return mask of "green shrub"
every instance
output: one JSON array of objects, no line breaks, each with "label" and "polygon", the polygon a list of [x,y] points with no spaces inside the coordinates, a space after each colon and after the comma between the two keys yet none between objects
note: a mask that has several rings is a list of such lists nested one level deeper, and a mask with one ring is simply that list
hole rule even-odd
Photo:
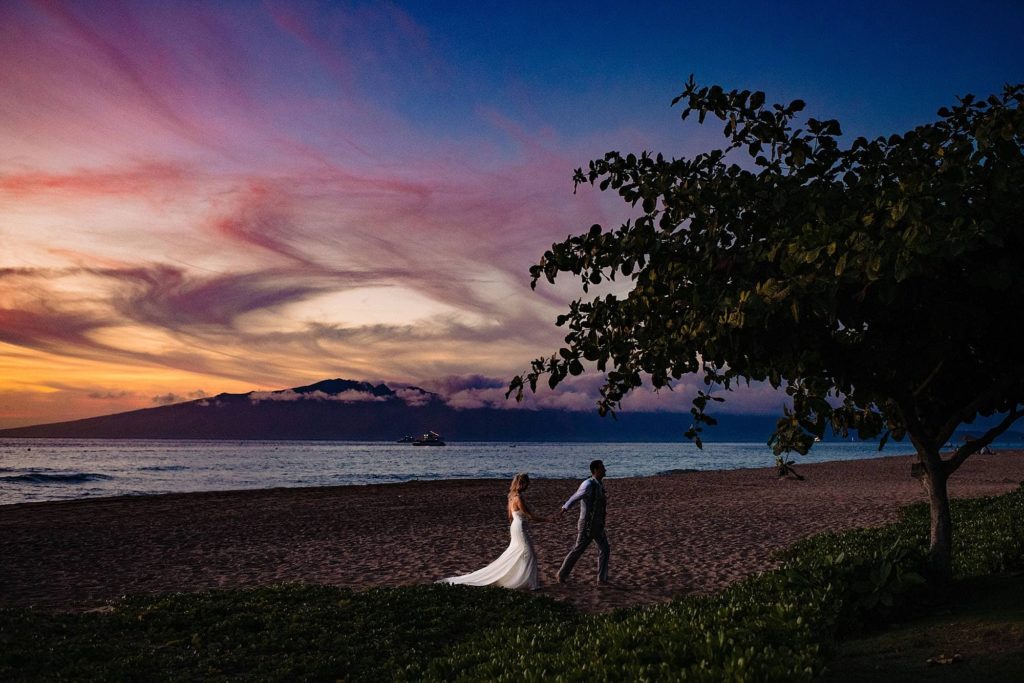
[{"label": "green shrub", "polygon": [[[820,617],[837,637],[859,630],[869,624],[885,623],[924,591],[926,556],[919,546],[898,538],[890,545],[885,545],[887,534],[880,534],[867,543],[847,538],[806,548],[798,555],[791,557],[779,572],[784,577],[785,591],[797,595],[809,594],[816,587],[827,587],[829,592],[819,602]],[[826,552],[825,546],[845,546],[842,550]]]}]

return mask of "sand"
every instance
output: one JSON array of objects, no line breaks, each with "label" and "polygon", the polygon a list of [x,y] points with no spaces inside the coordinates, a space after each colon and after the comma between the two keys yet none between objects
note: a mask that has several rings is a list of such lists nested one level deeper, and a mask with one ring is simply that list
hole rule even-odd
[{"label": "sand", "polygon": [[[63,610],[95,607],[120,596],[306,581],[355,588],[421,584],[479,568],[498,556],[509,543],[504,506],[508,482],[495,480],[450,480],[386,485],[280,489],[113,498],[0,506],[0,607],[29,606]],[[895,519],[899,506],[926,499],[920,484],[909,476],[911,457],[903,456],[800,466],[807,480],[777,479],[772,468],[678,473],[642,478],[615,478],[616,462],[607,462],[608,534],[612,550],[609,588],[596,584],[596,548],[587,549],[567,585],[557,585],[553,575],[575,538],[576,514],[558,515],[559,505],[576,490],[580,480],[535,480],[527,498],[536,514],[553,516],[555,521],[531,525],[543,583],[539,592],[593,612],[624,606],[664,602],[679,594],[715,591],[749,574],[774,567],[773,554],[800,539],[824,531],[885,524]],[[950,480],[951,495],[965,498],[1013,491],[1024,479],[1024,450],[972,457]]]}]

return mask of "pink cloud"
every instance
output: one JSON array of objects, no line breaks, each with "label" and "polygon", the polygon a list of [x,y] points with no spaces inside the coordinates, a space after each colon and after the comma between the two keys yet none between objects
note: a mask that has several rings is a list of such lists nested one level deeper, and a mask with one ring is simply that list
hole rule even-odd
[{"label": "pink cloud", "polygon": [[290,389],[275,391],[256,391],[249,394],[250,401],[255,404],[264,401],[290,402],[299,401],[334,401],[344,403],[382,402],[392,399],[385,396],[377,396],[369,392],[354,390],[349,390],[334,394],[328,394],[322,391],[304,392],[296,392]]},{"label": "pink cloud", "polygon": [[7,193],[15,198],[36,195],[51,195],[63,197],[86,196],[107,196],[126,195],[136,197],[143,197],[166,194],[175,190],[185,190],[195,175],[195,171],[176,164],[154,162],[130,168],[106,169],[92,169],[73,172],[58,173],[38,171],[29,171],[18,173],[0,174],[0,193]]},{"label": "pink cloud", "polygon": [[445,377],[431,379],[428,385],[432,390],[446,396],[450,396],[461,391],[502,388],[508,383],[500,378],[489,377],[479,374],[472,374],[468,375],[453,375]]},{"label": "pink cloud", "polygon": [[255,186],[248,189],[247,202],[234,214],[214,220],[214,228],[216,232],[232,241],[259,248],[304,265],[311,265],[313,261],[292,246],[287,238],[291,228],[280,205],[288,200],[280,196],[275,196],[265,187]]},{"label": "pink cloud", "polygon": [[497,408],[504,407],[503,391],[499,389],[466,389],[449,394],[446,398],[447,405],[453,408],[458,409]]},{"label": "pink cloud", "polygon": [[316,394],[322,394],[322,400],[331,400],[346,403],[381,402],[392,400],[388,397],[374,395],[373,393],[355,390],[347,390],[334,395],[323,394],[322,392],[313,392]]},{"label": "pink cloud", "polygon": [[435,396],[416,387],[401,387],[394,390],[397,397],[411,407],[421,407],[427,405],[434,400]]}]

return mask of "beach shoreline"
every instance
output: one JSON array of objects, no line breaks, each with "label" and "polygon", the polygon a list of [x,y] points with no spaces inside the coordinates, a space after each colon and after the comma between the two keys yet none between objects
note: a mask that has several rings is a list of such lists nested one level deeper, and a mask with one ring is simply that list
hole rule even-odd
[{"label": "beach shoreline", "polygon": [[[508,542],[505,502],[507,481],[490,479],[450,479],[385,484],[165,494],[0,505],[0,607],[34,607],[63,610],[90,609],[122,596],[299,582],[359,588],[424,584],[482,567],[503,551]],[[777,479],[772,468],[673,472],[654,476],[607,480],[611,587],[596,585],[596,549],[587,550],[567,586],[555,584],[554,573],[575,538],[575,513],[559,517],[557,508],[576,488],[580,479],[535,479],[527,498],[535,513],[555,520],[530,527],[540,562],[541,593],[591,612],[666,601],[679,594],[712,592],[755,572],[773,567],[776,552],[816,533],[884,524],[895,520],[899,507],[926,500],[921,484],[910,477],[911,455],[797,465],[807,480]],[[949,481],[953,497],[996,495],[1016,489],[1024,479],[1024,451],[1000,451],[993,455],[973,455]]]}]

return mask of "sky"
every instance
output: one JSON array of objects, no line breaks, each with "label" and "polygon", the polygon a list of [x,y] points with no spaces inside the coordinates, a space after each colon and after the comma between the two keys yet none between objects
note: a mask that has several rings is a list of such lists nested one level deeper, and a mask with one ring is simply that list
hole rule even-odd
[{"label": "sky", "polygon": [[[569,285],[529,287],[528,269],[552,243],[598,223],[614,229],[631,209],[592,189],[573,193],[572,170],[612,150],[688,156],[720,144],[720,126],[682,122],[670,103],[692,72],[700,83],[767,92],[769,102],[804,98],[809,116],[840,119],[847,135],[888,135],[934,119],[936,110],[966,93],[986,95],[1024,78],[1024,4],[1017,2],[641,2],[631,3],[471,2],[74,2],[5,0],[0,3],[0,428],[94,416],[230,392],[283,389],[335,377],[420,386],[438,391],[455,406],[505,405],[503,386],[533,358],[556,350],[563,334],[553,320],[579,292]],[[592,410],[600,377],[589,375],[531,404]],[[686,410],[690,380],[674,392],[641,393],[625,402],[626,409]],[[728,411],[777,412],[782,399],[762,386],[730,396]]]}]

